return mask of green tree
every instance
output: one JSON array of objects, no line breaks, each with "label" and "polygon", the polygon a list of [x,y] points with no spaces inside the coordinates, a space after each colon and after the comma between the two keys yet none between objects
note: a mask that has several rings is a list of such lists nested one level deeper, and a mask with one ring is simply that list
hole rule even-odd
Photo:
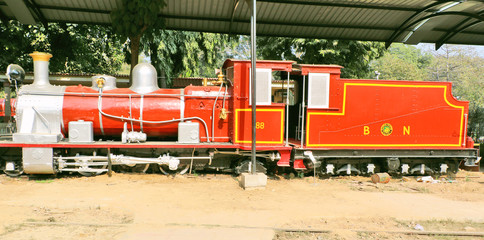
[{"label": "green tree", "polygon": [[465,100],[469,101],[469,115],[468,134],[474,137],[484,136],[484,68],[483,70],[484,62],[484,58],[473,56],[461,57],[456,57],[461,60],[461,65],[453,65],[457,68],[448,75],[452,76],[454,96],[461,100]]},{"label": "green tree", "polygon": [[312,64],[336,64],[344,66],[342,70],[342,76],[349,78],[363,78],[368,76],[370,72],[369,62],[381,56],[385,50],[383,43],[375,42],[354,41],[342,40],[310,39],[270,37],[262,37],[257,39],[258,54],[264,59],[274,59],[293,60],[299,63]]},{"label": "green tree", "polygon": [[113,74],[119,70],[123,62],[122,43],[118,37],[113,33],[111,28],[97,25],[87,25],[59,24],[59,29],[53,29],[49,36],[51,48],[50,51],[55,57],[51,63],[54,69],[61,69],[62,72],[81,72],[98,73]]},{"label": "green tree", "polygon": [[20,64],[27,71],[32,71],[33,67],[32,60],[28,54],[34,51],[43,51],[52,53],[54,57],[50,60],[50,71],[55,72],[106,73],[111,74],[117,72],[120,68],[123,60],[122,47],[122,43],[112,32],[111,28],[102,26],[79,24],[63,24],[49,23],[47,30],[43,25],[23,25],[16,21],[11,20],[7,23],[0,24],[0,49],[4,54],[0,54],[0,69],[6,69],[8,64],[15,63]]},{"label": "green tree", "polygon": [[477,108],[472,108],[469,110],[468,131],[468,135],[472,137],[473,139],[477,141],[478,140],[482,137],[484,137],[484,109],[483,107],[479,107]]},{"label": "green tree", "polygon": [[484,58],[480,57],[470,48],[448,45],[444,45],[441,50],[432,52],[434,54],[434,58],[429,68],[431,80],[440,81],[451,81],[453,84],[453,94],[460,100],[464,100],[469,101],[469,115],[468,134],[477,137],[484,135]]},{"label": "green tree", "polygon": [[158,17],[158,15],[166,4],[164,0],[121,0],[120,7],[112,12],[111,15],[113,26],[117,33],[125,37],[129,38],[130,44],[130,56],[131,70],[138,62],[138,58],[141,38],[145,32],[151,32],[155,29],[163,28],[164,21]]},{"label": "green tree", "polygon": [[[221,67],[226,57],[226,48],[231,44],[233,45],[234,41],[229,41],[227,35],[221,34],[181,31],[159,30],[146,35],[147,39],[143,45],[143,51],[151,57],[151,62],[155,67],[160,75],[165,74],[166,79],[170,80],[175,77],[184,77],[205,76],[210,77],[214,76],[214,70]],[[162,81],[161,86],[167,86]]]},{"label": "green tree", "polygon": [[[250,46],[250,36],[244,35],[239,35],[237,36],[228,38],[230,39],[230,40],[225,50],[225,55],[227,58],[238,59],[250,59],[250,55],[251,51]],[[257,58],[260,59],[262,58],[260,51],[257,54]]]},{"label": "green tree", "polygon": [[372,70],[380,72],[380,79],[409,80],[420,80],[420,81],[428,79],[428,71],[427,67],[429,67],[432,59],[432,55],[421,50],[413,46],[396,43],[391,46],[388,51],[384,53],[383,57],[376,60],[371,63]]},{"label": "green tree", "polygon": [[16,21],[12,21],[4,22],[0,21],[0,50],[3,54],[0,54],[0,71],[4,71],[9,64],[14,63],[18,64],[22,66],[27,70],[33,68],[33,66],[28,67],[29,59],[30,58],[27,54],[31,52],[35,49],[33,46],[35,44],[34,39],[37,41],[37,32],[33,31],[30,26],[22,25]]},{"label": "green tree", "polygon": [[380,72],[382,78],[389,79],[440,81],[451,81],[453,84],[453,94],[457,99],[462,100],[469,101],[469,109],[468,134],[476,138],[484,134],[484,67],[484,58],[477,56],[472,49],[458,46],[445,45],[438,51],[427,50],[423,51],[415,47],[401,44],[393,44],[387,53],[381,58],[372,63],[372,68]]}]

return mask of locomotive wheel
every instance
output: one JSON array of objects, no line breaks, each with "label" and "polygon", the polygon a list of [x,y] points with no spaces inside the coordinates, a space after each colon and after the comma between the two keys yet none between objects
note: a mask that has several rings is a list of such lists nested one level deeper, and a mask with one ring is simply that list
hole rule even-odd
[{"label": "locomotive wheel", "polygon": [[168,166],[169,165],[159,165],[159,169],[162,174],[167,175],[179,174],[182,175],[188,172],[190,165],[188,164],[179,164],[178,169],[176,170],[170,170]]},{"label": "locomotive wheel", "polygon": [[131,167],[132,172],[139,173],[146,173],[150,166],[150,164],[137,164],[133,167]]},{"label": "locomotive wheel", "polygon": [[23,174],[23,168],[22,164],[20,164],[17,162],[15,162],[15,170],[9,170],[11,171],[5,170],[2,171],[8,176],[11,177],[18,177]]},{"label": "locomotive wheel", "polygon": [[[251,164],[251,160],[247,160],[240,162],[238,165],[235,169],[235,173],[239,175],[242,173],[246,173],[250,172],[249,169],[249,165]],[[256,161],[256,172],[259,173],[267,173],[267,169],[264,166],[260,161]]]},{"label": "locomotive wheel", "polygon": [[457,173],[459,168],[458,167],[458,163],[455,161],[447,161],[446,164],[450,167],[447,170],[447,176],[452,179],[455,179]]},{"label": "locomotive wheel", "polygon": [[150,166],[150,164],[137,164],[133,166],[132,167],[123,165],[119,166],[117,166],[117,170],[115,171],[118,171],[122,173],[128,173],[132,172],[135,173],[146,173]]},{"label": "locomotive wheel", "polygon": [[[79,171],[79,175],[80,174],[83,176],[89,177],[94,176],[100,175],[104,172],[87,172]],[[107,168],[107,164],[105,165],[103,165],[95,168],[99,169],[105,169]]]}]

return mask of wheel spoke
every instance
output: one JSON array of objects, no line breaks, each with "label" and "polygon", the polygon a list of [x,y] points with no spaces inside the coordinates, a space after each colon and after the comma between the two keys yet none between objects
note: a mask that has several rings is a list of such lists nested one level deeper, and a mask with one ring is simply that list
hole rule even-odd
[{"label": "wheel spoke", "polygon": [[[83,177],[84,176],[88,177],[95,176],[99,175],[105,172],[91,172],[83,171],[79,171],[79,175],[80,173]],[[89,168],[96,169],[106,169],[107,167],[107,163],[104,165],[92,167]]]},{"label": "wheel spoke", "polygon": [[21,163],[15,162],[14,165],[15,165],[14,170],[3,170],[3,171],[7,176],[12,177],[18,177],[23,174],[23,167]]},{"label": "wheel spoke", "polygon": [[168,166],[166,165],[159,165],[160,172],[165,175],[169,175],[178,174],[182,175],[188,172],[190,164],[180,164],[177,170],[170,170]]}]

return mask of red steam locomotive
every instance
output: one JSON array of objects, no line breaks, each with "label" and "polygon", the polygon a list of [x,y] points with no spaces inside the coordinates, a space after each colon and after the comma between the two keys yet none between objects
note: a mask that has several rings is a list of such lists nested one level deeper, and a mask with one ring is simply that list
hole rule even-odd
[{"label": "red steam locomotive", "polygon": [[[396,174],[435,174],[456,173],[460,161],[472,166],[479,156],[467,134],[468,102],[456,100],[451,93],[451,83],[431,82],[340,79],[341,66],[298,64],[292,61],[257,61],[256,103],[252,103],[250,93],[251,61],[228,59],[224,64],[218,79],[204,82],[203,86],[188,86],[182,89],[158,89],[156,71],[150,64],[142,63],[133,68],[131,88],[117,88],[115,77],[103,75],[93,77],[92,86],[54,86],[49,83],[48,68],[49,54],[36,52],[30,55],[34,58],[34,83],[19,87],[13,108],[17,127],[10,137],[0,141],[1,167],[7,175],[32,174],[55,174],[61,172],[77,172],[88,176],[107,172],[111,165],[117,165],[124,170],[145,171],[151,166],[156,166],[163,174],[184,173],[193,170],[214,170],[241,173],[250,170],[251,130],[251,104],[257,104],[256,132],[257,170],[263,172],[285,167],[301,171],[317,170],[321,174],[335,175],[348,174],[368,174],[385,171]],[[20,78],[9,74],[9,84],[21,83]],[[9,110],[4,100],[1,111]]]}]

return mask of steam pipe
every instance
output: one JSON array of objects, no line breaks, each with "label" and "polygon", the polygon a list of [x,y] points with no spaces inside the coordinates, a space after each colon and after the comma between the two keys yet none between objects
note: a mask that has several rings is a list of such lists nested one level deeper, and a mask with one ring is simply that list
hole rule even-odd
[{"label": "steam pipe", "polygon": [[215,110],[216,104],[218,100],[221,90],[223,86],[223,81],[220,86],[219,90],[215,99],[212,110],[212,124],[211,128],[212,138],[212,142],[216,141],[215,140],[214,132],[215,122]]}]

